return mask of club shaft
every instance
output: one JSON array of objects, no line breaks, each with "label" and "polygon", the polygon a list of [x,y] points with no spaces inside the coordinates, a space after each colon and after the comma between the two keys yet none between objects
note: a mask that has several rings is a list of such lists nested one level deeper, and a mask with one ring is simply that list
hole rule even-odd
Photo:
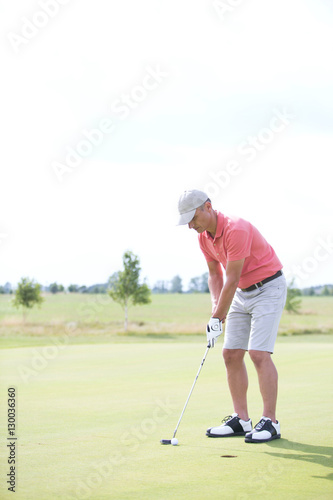
[{"label": "club shaft", "polygon": [[190,398],[201,370],[204,363],[210,347],[207,347],[205,353],[198,370],[197,374],[193,383],[187,399],[175,429],[173,436],[173,438],[175,437],[182,418]]}]

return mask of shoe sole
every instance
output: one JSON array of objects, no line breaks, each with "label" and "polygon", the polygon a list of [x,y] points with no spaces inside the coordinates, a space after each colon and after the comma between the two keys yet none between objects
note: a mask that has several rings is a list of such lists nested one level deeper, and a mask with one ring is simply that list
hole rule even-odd
[{"label": "shoe sole", "polygon": [[281,438],[281,434],[277,434],[267,439],[259,440],[261,439],[255,439],[245,438],[245,442],[248,443],[263,443],[271,441],[277,439]]},{"label": "shoe sole", "polygon": [[246,432],[241,433],[243,432],[229,434],[223,435],[217,435],[206,432],[206,436],[216,438],[223,438],[230,437],[241,436],[245,436],[246,434]]}]

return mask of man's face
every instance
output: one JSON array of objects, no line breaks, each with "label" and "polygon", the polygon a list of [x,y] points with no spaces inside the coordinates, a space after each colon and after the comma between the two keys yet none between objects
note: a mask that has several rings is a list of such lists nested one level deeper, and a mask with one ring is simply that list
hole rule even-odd
[{"label": "man's face", "polygon": [[194,216],[192,220],[189,222],[188,227],[197,231],[197,233],[202,233],[207,230],[211,222],[211,204],[208,202],[206,202],[202,210],[199,206],[199,208],[197,208]]}]

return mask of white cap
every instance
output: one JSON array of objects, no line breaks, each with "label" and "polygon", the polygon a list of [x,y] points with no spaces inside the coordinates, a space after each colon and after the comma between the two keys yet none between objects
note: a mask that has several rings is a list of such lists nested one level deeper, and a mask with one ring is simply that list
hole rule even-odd
[{"label": "white cap", "polygon": [[179,214],[180,216],[177,225],[183,225],[187,224],[191,221],[195,214],[196,209],[202,205],[207,201],[209,197],[203,191],[195,190],[185,191],[179,198],[178,207]]}]

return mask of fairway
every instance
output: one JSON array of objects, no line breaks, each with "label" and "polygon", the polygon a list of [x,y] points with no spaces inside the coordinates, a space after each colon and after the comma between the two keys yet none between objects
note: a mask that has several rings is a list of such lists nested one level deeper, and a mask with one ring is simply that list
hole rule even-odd
[{"label": "fairway", "polygon": [[[278,405],[278,417],[281,423],[282,439],[261,445],[246,444],[243,438],[210,439],[205,436],[206,427],[218,424],[221,419],[232,411],[221,355],[221,344],[210,351],[178,431],[179,446],[160,446],[160,438],[170,439],[205,351],[205,341],[195,341],[124,343],[2,349],[1,354],[1,405],[4,410],[8,387],[15,386],[17,393],[17,482],[15,494],[8,492],[4,479],[8,471],[6,443],[3,438],[1,448],[1,474],[0,497],[29,500],[76,499],[197,499],[210,498],[245,499],[250,498],[331,499],[333,495],[332,366],[333,344],[331,335],[308,343],[304,336],[283,338],[277,344],[274,358],[280,374],[280,391]],[[247,356],[250,380],[249,405],[251,417],[256,424],[261,415],[260,397],[254,370]],[[7,430],[6,411],[1,411],[1,430]]]}]

